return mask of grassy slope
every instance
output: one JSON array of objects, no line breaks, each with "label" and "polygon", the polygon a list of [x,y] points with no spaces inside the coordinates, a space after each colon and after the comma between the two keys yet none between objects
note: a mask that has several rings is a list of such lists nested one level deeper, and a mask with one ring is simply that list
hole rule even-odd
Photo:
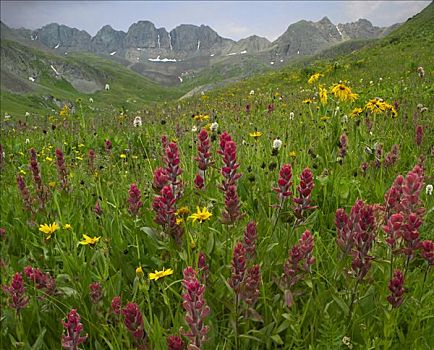
[{"label": "grassy slope", "polygon": [[[319,54],[312,57],[306,57],[292,62],[284,69],[257,76],[226,88],[220,89],[214,92],[217,95],[224,95],[228,90],[232,94],[242,96],[245,92],[255,88],[266,89],[280,88],[284,89],[292,85],[297,85],[301,82],[305,81],[310,74],[319,71],[331,70],[327,77],[332,81],[334,77],[344,78],[354,83],[361,79],[365,81],[376,80],[381,77],[389,76],[391,80],[404,75],[414,74],[418,66],[423,66],[428,74],[434,70],[434,63],[432,53],[434,45],[434,5],[430,4],[422,13],[415,16],[404,25],[391,33],[387,37],[372,41],[361,49],[340,57],[324,58],[324,54]],[[434,92],[431,85],[426,87]]]}]

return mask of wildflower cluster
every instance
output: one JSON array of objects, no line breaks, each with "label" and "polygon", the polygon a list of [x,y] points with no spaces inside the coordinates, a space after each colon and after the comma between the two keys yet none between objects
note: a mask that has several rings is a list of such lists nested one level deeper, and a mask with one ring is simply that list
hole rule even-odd
[{"label": "wildflower cluster", "polygon": [[27,266],[24,268],[24,272],[27,278],[35,284],[35,288],[39,290],[43,290],[44,294],[41,298],[42,298],[46,295],[50,295],[53,296],[56,292],[56,282],[55,278],[51,276],[48,272],[44,274],[40,269],[31,267],[32,266]]},{"label": "wildflower cluster", "polygon": [[27,306],[29,302],[29,298],[25,294],[25,289],[22,274],[17,272],[14,276],[10,286],[2,286],[3,292],[8,295],[9,298],[8,303],[9,307],[15,309],[17,314],[18,315],[22,309],[23,309]]},{"label": "wildflower cluster", "polygon": [[210,152],[211,144],[209,136],[206,130],[202,129],[198,135],[198,155],[195,160],[198,162],[198,166],[199,170],[194,181],[195,184],[198,189],[202,189],[205,185],[205,176],[207,168],[211,165],[211,154]]},{"label": "wildflower cluster", "polygon": [[357,200],[351,209],[349,217],[344,210],[340,208],[336,212],[335,222],[338,236],[337,240],[337,244],[344,254],[352,256],[352,268],[356,278],[360,281],[364,278],[369,270],[373,257],[368,254],[372,247],[375,237],[375,220],[373,207],[364,203],[363,201]]},{"label": "wildflower cluster", "polygon": [[[416,165],[405,177],[398,175],[391,187],[385,194],[384,211],[386,225],[382,227],[387,236],[386,241],[394,253],[403,253],[410,260],[415,256],[415,252],[420,248],[420,238],[419,229],[422,224],[422,216],[425,210],[419,197],[422,190],[424,181],[422,166]],[[398,240],[404,244],[400,247],[395,247]]]},{"label": "wildflower cluster", "polygon": [[311,271],[311,267],[314,263],[315,259],[312,254],[313,254],[314,240],[312,235],[308,229],[302,235],[297,244],[290,249],[288,253],[288,258],[284,265],[284,272],[282,278],[285,291],[285,301],[287,306],[291,307],[293,303],[293,293],[292,291],[295,285],[305,278]]},{"label": "wildflower cluster", "polygon": [[189,348],[194,349],[202,349],[203,344],[206,342],[209,328],[203,323],[210,312],[210,308],[208,307],[204,298],[205,286],[199,283],[196,272],[192,267],[187,267],[183,272],[184,278],[182,284],[183,284],[184,292],[182,295],[183,301],[183,307],[186,313],[185,320],[189,328],[188,330],[181,330],[182,334],[189,339]]},{"label": "wildflower cluster", "polygon": [[87,335],[83,336],[80,334],[83,330],[83,325],[80,321],[81,316],[77,313],[76,309],[72,309],[67,316],[67,321],[62,323],[65,329],[65,333],[62,337],[62,348],[70,350],[78,350],[79,345],[83,343],[87,340],[88,336]]},{"label": "wildflower cluster", "polygon": [[235,303],[237,308],[239,302],[242,301],[250,308],[255,304],[259,296],[259,286],[261,278],[260,268],[259,264],[254,264],[254,260],[256,255],[256,245],[257,237],[256,224],[252,221],[248,223],[244,232],[244,242],[238,241],[235,246],[233,252],[231,275],[228,282],[230,286],[235,292],[236,299]]},{"label": "wildflower cluster", "polygon": [[383,99],[379,98],[375,98],[368,101],[365,106],[365,110],[373,114],[377,114],[388,113],[394,118],[395,118],[399,115],[398,114],[394,106],[384,101]]},{"label": "wildflower cluster", "polygon": [[220,137],[220,150],[217,152],[222,155],[223,159],[224,165],[221,169],[221,173],[224,179],[220,188],[225,193],[225,210],[222,214],[222,222],[228,224],[232,224],[243,217],[243,215],[240,210],[240,206],[237,191],[237,181],[241,176],[241,174],[237,174],[237,170],[239,166],[237,162],[236,145],[229,134],[225,132]]},{"label": "wildflower cluster", "polygon": [[334,96],[336,98],[344,102],[351,102],[355,101],[358,97],[358,94],[352,92],[351,88],[344,84],[344,83],[340,82],[335,84],[331,87],[331,92]]}]

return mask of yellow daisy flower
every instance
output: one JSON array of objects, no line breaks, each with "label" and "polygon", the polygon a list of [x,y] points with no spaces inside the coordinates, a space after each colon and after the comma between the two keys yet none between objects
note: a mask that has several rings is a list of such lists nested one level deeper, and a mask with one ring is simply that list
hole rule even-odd
[{"label": "yellow daisy flower", "polygon": [[320,101],[322,105],[326,105],[327,103],[327,97],[328,99],[327,93],[327,89],[321,86],[320,85],[319,90]]},{"label": "yellow daisy flower", "polygon": [[347,101],[351,102],[355,101],[358,97],[358,95],[352,92],[350,88],[344,84],[342,83],[336,83],[338,84],[334,84],[331,88],[331,93],[337,98],[342,101]]},{"label": "yellow daisy flower", "polygon": [[156,269],[154,273],[150,272],[148,276],[149,278],[149,280],[157,280],[163,277],[170,275],[171,275],[175,272],[171,269],[169,269],[165,270],[164,267],[162,271],[157,271]]},{"label": "yellow daisy flower", "polygon": [[322,76],[324,75],[320,73],[316,73],[312,75],[308,80],[308,84],[312,84],[316,82],[321,76]]},{"label": "yellow daisy flower", "polygon": [[184,206],[180,208],[176,211],[175,215],[178,216],[185,216],[191,213],[190,212],[190,211],[188,207]]},{"label": "yellow daisy flower", "polygon": [[358,107],[359,108],[352,109],[354,110],[350,113],[350,117],[356,117],[360,115],[363,111],[363,109]]},{"label": "yellow daisy flower", "polygon": [[89,245],[93,246],[99,241],[101,237],[100,236],[91,238],[91,237],[85,234],[83,234],[83,240],[79,242],[79,244],[84,245]]},{"label": "yellow daisy flower", "polygon": [[212,215],[212,213],[208,212],[207,208],[205,207],[203,207],[202,212],[198,206],[197,208],[197,212],[189,216],[188,219],[192,219],[193,220],[192,222],[198,221],[201,223],[204,221],[208,220]]},{"label": "yellow daisy flower", "polygon": [[249,136],[254,138],[256,139],[262,136],[263,134],[262,132],[257,131],[249,133]]},{"label": "yellow daisy flower", "polygon": [[205,115],[199,114],[200,115],[195,115],[193,119],[197,121],[204,121],[209,119],[209,115]]},{"label": "yellow daisy flower", "polygon": [[56,222],[51,223],[53,224],[40,224],[39,231],[44,232],[42,233],[46,234],[46,240],[50,239],[51,237],[54,233],[56,231],[60,228],[59,227]]}]

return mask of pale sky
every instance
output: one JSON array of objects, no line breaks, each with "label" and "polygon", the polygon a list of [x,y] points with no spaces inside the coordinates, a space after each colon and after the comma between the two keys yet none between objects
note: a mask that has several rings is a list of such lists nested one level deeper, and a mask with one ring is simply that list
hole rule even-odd
[{"label": "pale sky", "polygon": [[103,26],[108,24],[117,30],[127,31],[130,25],[140,20],[148,20],[154,23],[157,28],[164,27],[169,31],[181,24],[209,25],[221,36],[237,40],[255,34],[273,41],[285,31],[289,25],[303,19],[317,21],[326,16],[335,24],[355,21],[360,18],[366,18],[377,26],[388,26],[399,22],[403,22],[429,5],[430,1],[7,1],[1,0],[1,21],[14,28],[23,27],[30,29],[36,29],[53,22],[85,30],[93,36]]}]

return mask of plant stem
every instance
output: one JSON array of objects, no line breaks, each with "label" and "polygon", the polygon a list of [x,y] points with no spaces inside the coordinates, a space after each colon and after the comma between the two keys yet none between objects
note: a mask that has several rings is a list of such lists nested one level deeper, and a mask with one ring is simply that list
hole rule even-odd
[{"label": "plant stem", "polygon": [[238,338],[239,333],[238,326],[238,316],[239,300],[238,293],[236,293],[235,298],[235,350],[237,350],[239,349]]},{"label": "plant stem", "polygon": [[276,228],[277,224],[280,214],[280,213],[282,209],[283,203],[281,203],[276,214],[276,217],[273,224],[272,229],[269,235],[270,238],[274,232],[275,228]]},{"label": "plant stem", "polygon": [[430,265],[428,264],[424,274],[424,277],[421,290],[422,292],[420,297],[419,302],[421,302],[423,295],[424,287],[428,274],[430,267]]},{"label": "plant stem", "polygon": [[391,247],[390,260],[390,281],[393,277],[393,251]]},{"label": "plant stem", "polygon": [[410,256],[408,256],[406,261],[404,273],[404,280],[405,278],[407,273],[410,260]]},{"label": "plant stem", "polygon": [[357,279],[352,292],[350,305],[349,307],[348,320],[347,318],[348,330],[349,330],[351,326],[352,318],[354,303],[357,292],[357,288],[359,284],[359,279]]}]

